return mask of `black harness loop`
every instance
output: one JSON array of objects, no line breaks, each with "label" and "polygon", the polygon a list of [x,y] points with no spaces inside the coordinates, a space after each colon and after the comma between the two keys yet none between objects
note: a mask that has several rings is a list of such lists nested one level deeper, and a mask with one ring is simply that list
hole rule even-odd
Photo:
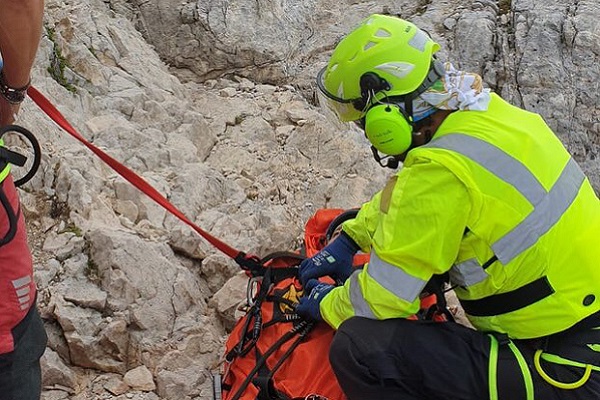
[{"label": "black harness loop", "polygon": [[[29,170],[21,178],[15,179],[15,186],[19,187],[30,181],[37,172],[41,163],[41,148],[37,139],[29,130],[17,125],[8,125],[0,128],[0,138],[2,138],[6,133],[15,132],[25,137],[25,138],[29,143],[33,152],[33,162]],[[21,154],[11,150],[1,145],[0,150],[0,172],[9,164],[24,168],[28,158]]]}]

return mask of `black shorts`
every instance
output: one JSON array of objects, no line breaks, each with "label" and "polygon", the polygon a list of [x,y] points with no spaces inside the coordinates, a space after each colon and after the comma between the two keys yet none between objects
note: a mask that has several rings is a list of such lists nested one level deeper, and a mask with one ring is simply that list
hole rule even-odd
[{"label": "black shorts", "polygon": [[46,348],[47,336],[40,316],[35,305],[33,305],[23,320],[12,330],[15,346],[11,353],[0,354],[0,400],[39,400],[41,392],[41,373],[39,360]]}]

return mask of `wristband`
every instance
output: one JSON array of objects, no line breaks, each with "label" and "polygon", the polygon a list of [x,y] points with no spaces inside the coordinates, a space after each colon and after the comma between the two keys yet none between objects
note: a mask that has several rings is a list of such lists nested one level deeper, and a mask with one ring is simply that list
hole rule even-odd
[{"label": "wristband", "polygon": [[5,99],[11,104],[20,104],[25,98],[27,90],[30,86],[31,80],[23,87],[19,88],[12,88],[7,84],[5,79],[4,72],[0,70],[0,95]]}]

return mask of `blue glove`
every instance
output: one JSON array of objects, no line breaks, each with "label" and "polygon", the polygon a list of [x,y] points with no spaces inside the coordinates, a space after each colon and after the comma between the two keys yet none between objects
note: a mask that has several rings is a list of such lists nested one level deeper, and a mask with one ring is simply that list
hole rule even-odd
[{"label": "blue glove", "polygon": [[308,296],[304,296],[299,299],[299,303],[295,309],[296,313],[305,319],[311,321],[322,321],[323,319],[320,312],[320,302],[335,286],[320,282],[315,279],[310,279],[304,287],[304,294],[309,293]]},{"label": "blue glove", "polygon": [[325,276],[329,276],[342,284],[353,272],[353,257],[359,249],[358,245],[346,234],[343,231],[337,238],[326,246],[318,253],[310,258],[303,260],[299,267],[299,279],[304,285],[310,279]]}]

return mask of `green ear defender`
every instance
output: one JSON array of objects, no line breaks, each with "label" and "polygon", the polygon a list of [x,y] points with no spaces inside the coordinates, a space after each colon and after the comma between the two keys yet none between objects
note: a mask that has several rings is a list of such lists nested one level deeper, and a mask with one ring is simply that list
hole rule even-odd
[{"label": "green ear defender", "polygon": [[402,108],[394,104],[376,104],[367,111],[364,118],[364,128],[366,136],[371,143],[378,151],[387,155],[393,156],[402,154],[408,150],[412,143],[412,139],[413,127],[411,123],[411,118],[406,114]]}]

